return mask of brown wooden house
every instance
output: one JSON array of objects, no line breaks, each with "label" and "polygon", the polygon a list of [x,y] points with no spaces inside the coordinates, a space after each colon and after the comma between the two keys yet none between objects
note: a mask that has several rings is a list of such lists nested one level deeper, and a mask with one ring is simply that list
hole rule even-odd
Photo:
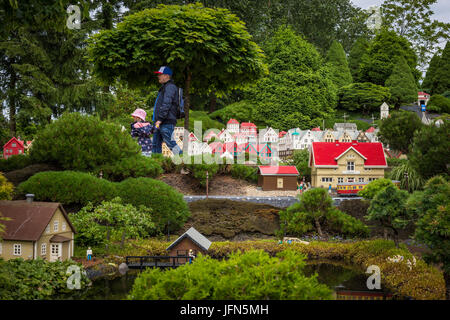
[{"label": "brown wooden house", "polygon": [[30,200],[25,200],[21,201],[0,201],[0,213],[11,220],[1,222],[5,225],[5,232],[0,235],[0,257],[6,260],[18,258],[29,259],[35,259],[40,258],[50,261],[62,261],[70,259],[73,255],[74,245],[74,236],[75,230],[69,219],[67,214],[60,203],[44,202],[37,202]]},{"label": "brown wooden house", "polygon": [[278,190],[297,190],[297,180],[299,173],[295,166],[258,166],[258,186],[262,188],[263,191]]},{"label": "brown wooden house", "polygon": [[[178,238],[166,249],[169,256],[188,256],[190,248],[192,249],[196,257],[199,253],[206,254],[212,242],[209,240],[196,230],[196,229],[192,227],[184,233]],[[186,263],[188,259],[179,259],[177,263]]]}]

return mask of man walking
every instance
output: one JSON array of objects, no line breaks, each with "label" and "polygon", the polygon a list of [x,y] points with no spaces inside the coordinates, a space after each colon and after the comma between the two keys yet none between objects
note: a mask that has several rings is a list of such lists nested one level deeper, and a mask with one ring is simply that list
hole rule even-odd
[{"label": "man walking", "polygon": [[152,153],[162,153],[162,142],[165,142],[168,148],[175,154],[179,154],[183,152],[173,139],[172,135],[177,121],[177,110],[178,106],[177,102],[178,96],[178,89],[171,78],[173,73],[171,69],[166,66],[162,66],[159,70],[155,72],[158,76],[158,80],[161,85],[155,103],[153,114],[153,121],[156,129],[153,136],[153,146]]}]

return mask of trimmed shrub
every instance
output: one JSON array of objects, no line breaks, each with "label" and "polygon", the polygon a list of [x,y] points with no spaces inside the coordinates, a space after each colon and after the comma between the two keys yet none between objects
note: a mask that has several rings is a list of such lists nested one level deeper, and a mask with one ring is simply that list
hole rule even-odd
[{"label": "trimmed shrub", "polygon": [[0,172],[0,200],[12,200],[12,196],[14,191],[14,187],[12,183],[10,183]]},{"label": "trimmed shrub", "polygon": [[442,95],[441,95],[436,94],[431,96],[430,100],[427,105],[427,110],[430,111],[438,113],[450,113],[450,98],[448,98]]},{"label": "trimmed shrub", "polygon": [[111,181],[121,181],[131,177],[135,178],[140,177],[146,177],[155,178],[162,174],[163,170],[160,165],[158,161],[152,159],[141,155],[137,155],[129,158],[122,159],[112,164],[108,164],[98,167],[94,172],[97,176],[101,170],[103,174],[103,177]]},{"label": "trimmed shrub", "polygon": [[0,159],[0,172],[9,172],[15,170],[21,169],[28,166],[32,164],[32,160],[29,156],[21,154],[22,155],[14,155],[6,159]]},{"label": "trimmed shrub", "polygon": [[[188,162],[183,164],[183,166],[190,171],[193,177],[198,183],[201,188],[206,188],[206,172],[208,172],[208,178],[210,183],[219,170],[219,165],[216,163],[209,164],[205,163],[201,155],[199,156],[192,156]],[[203,163],[196,164],[195,161],[196,157],[200,157]],[[196,161],[199,162],[201,161]]]},{"label": "trimmed shrub", "polygon": [[233,178],[245,180],[253,183],[257,183],[258,179],[258,174],[257,176],[258,168],[256,167],[252,167],[240,164],[233,164],[231,167],[231,174]]},{"label": "trimmed shrub", "polygon": [[234,300],[238,299],[279,300],[291,299],[308,300],[317,300],[332,299],[332,291],[325,285],[319,283],[316,275],[309,277],[305,276],[303,270],[306,264],[305,255],[289,250],[280,253],[275,257],[271,257],[265,252],[261,250],[255,250],[245,253],[234,253],[230,255],[229,259],[220,261],[204,256],[197,257],[192,264],[188,264],[168,271],[162,271],[158,269],[148,269],[139,275],[127,299],[154,299],[177,300],[188,299],[211,300]]},{"label": "trimmed shrub", "polygon": [[100,120],[92,116],[85,116],[78,113],[65,113],[63,116],[49,125],[37,135],[30,153],[31,158],[36,162],[52,163],[57,164],[67,170],[77,170],[81,171],[92,170],[109,163],[114,163],[118,159],[122,159],[137,155],[140,151],[140,147],[133,139],[127,131],[121,132],[120,126]]},{"label": "trimmed shrub", "polygon": [[166,157],[161,154],[153,153],[152,152],[152,157],[151,159],[155,161],[160,165],[163,170],[164,173],[172,173],[176,172],[178,166],[174,163],[170,157]]}]

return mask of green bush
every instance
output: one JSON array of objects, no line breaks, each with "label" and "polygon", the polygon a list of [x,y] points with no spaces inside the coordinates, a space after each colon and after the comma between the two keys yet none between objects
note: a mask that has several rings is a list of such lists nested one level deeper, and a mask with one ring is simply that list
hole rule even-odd
[{"label": "green bush", "polygon": [[101,179],[97,178],[91,174],[73,171],[49,171],[37,173],[26,181],[18,185],[18,192],[22,194],[31,193],[35,195],[35,200],[42,201],[46,201],[59,202],[68,205],[75,204],[86,205],[90,202],[97,205],[103,201],[112,199],[117,195],[115,185],[106,179]]},{"label": "green bush", "polygon": [[442,95],[434,94],[436,95],[432,95],[427,105],[427,109],[428,111],[432,111],[438,113],[450,113],[450,98],[448,98]]},{"label": "green bush", "polygon": [[143,205],[153,210],[153,221],[160,230],[166,229],[169,221],[169,229],[173,231],[181,228],[189,217],[190,213],[187,203],[184,200],[183,195],[165,183],[164,182],[148,178],[130,178],[116,184],[117,193],[122,199],[124,203],[130,203],[137,207]]},{"label": "green bush", "polygon": [[338,94],[339,99],[338,108],[350,111],[360,111],[366,113],[377,111],[379,110],[379,106],[385,101],[389,100],[391,96],[390,92],[388,88],[371,83],[367,82],[363,83],[354,83],[340,88]]},{"label": "green bush", "polygon": [[370,200],[374,198],[377,193],[389,186],[394,186],[392,180],[384,178],[380,178],[382,179],[377,179],[371,182],[365,186],[362,190],[358,192],[358,195],[368,200]]},{"label": "green bush", "polygon": [[45,127],[36,137],[31,150],[30,155],[33,161],[58,164],[63,168],[67,170],[76,170],[80,171],[93,170],[106,164],[111,164],[118,160],[137,155],[140,151],[140,147],[133,139],[127,131],[122,132],[119,125],[102,121],[92,116],[85,116],[78,113],[65,113],[62,117]]},{"label": "green bush", "polygon": [[216,163],[208,164],[204,161],[202,155],[199,156],[193,156],[187,161],[182,165],[190,171],[192,176],[198,183],[201,188],[206,188],[206,172],[208,172],[208,178],[210,183],[219,170],[219,165]]},{"label": "green bush", "polygon": [[245,253],[234,253],[230,255],[229,259],[220,261],[204,256],[197,257],[193,263],[166,271],[162,271],[158,269],[148,269],[137,277],[128,299],[135,300],[139,299],[164,300],[242,300],[285,300],[289,299],[304,300],[315,300],[332,299],[332,291],[325,285],[319,283],[316,275],[309,277],[305,276],[303,270],[305,266],[305,255],[289,250],[280,253],[275,257],[271,257],[265,252],[261,250],[255,250]]},{"label": "green bush", "polygon": [[30,165],[33,163],[31,158],[29,156],[21,154],[22,155],[14,155],[6,159],[0,159],[0,172],[9,172],[15,170],[21,169]]},{"label": "green bush", "polygon": [[174,163],[170,157],[166,157],[161,154],[156,153],[152,153],[152,160],[156,161],[160,165],[163,170],[164,173],[174,173],[177,169],[178,166]]},{"label": "green bush", "polygon": [[103,166],[98,167],[94,172],[97,176],[101,170],[104,176],[102,177],[112,181],[121,181],[131,177],[135,178],[140,177],[146,177],[155,178],[162,174],[163,170],[159,162],[150,158],[140,155],[122,159],[112,164],[107,164]]},{"label": "green bush", "polygon": [[[83,266],[70,260],[62,262],[49,262],[41,259],[33,260],[24,260],[21,258],[6,261],[0,260],[0,300],[32,300],[55,299],[81,299],[88,289],[88,285],[90,281],[83,270]],[[69,289],[67,281],[71,274],[67,274],[68,268],[74,265],[78,266],[81,272],[80,283],[80,290]]]},{"label": "green bush", "polygon": [[258,174],[257,176],[258,168],[256,167],[252,167],[240,164],[233,164],[231,167],[231,174],[233,178],[245,180],[253,183],[257,183],[258,179]]}]

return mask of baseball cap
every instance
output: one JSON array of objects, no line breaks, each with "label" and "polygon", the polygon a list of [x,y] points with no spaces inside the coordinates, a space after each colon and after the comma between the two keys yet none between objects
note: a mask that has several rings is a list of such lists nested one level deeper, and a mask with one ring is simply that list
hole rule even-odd
[{"label": "baseball cap", "polygon": [[154,73],[159,74],[166,74],[172,76],[173,72],[170,68],[166,66],[162,66],[159,70],[154,72]]}]

